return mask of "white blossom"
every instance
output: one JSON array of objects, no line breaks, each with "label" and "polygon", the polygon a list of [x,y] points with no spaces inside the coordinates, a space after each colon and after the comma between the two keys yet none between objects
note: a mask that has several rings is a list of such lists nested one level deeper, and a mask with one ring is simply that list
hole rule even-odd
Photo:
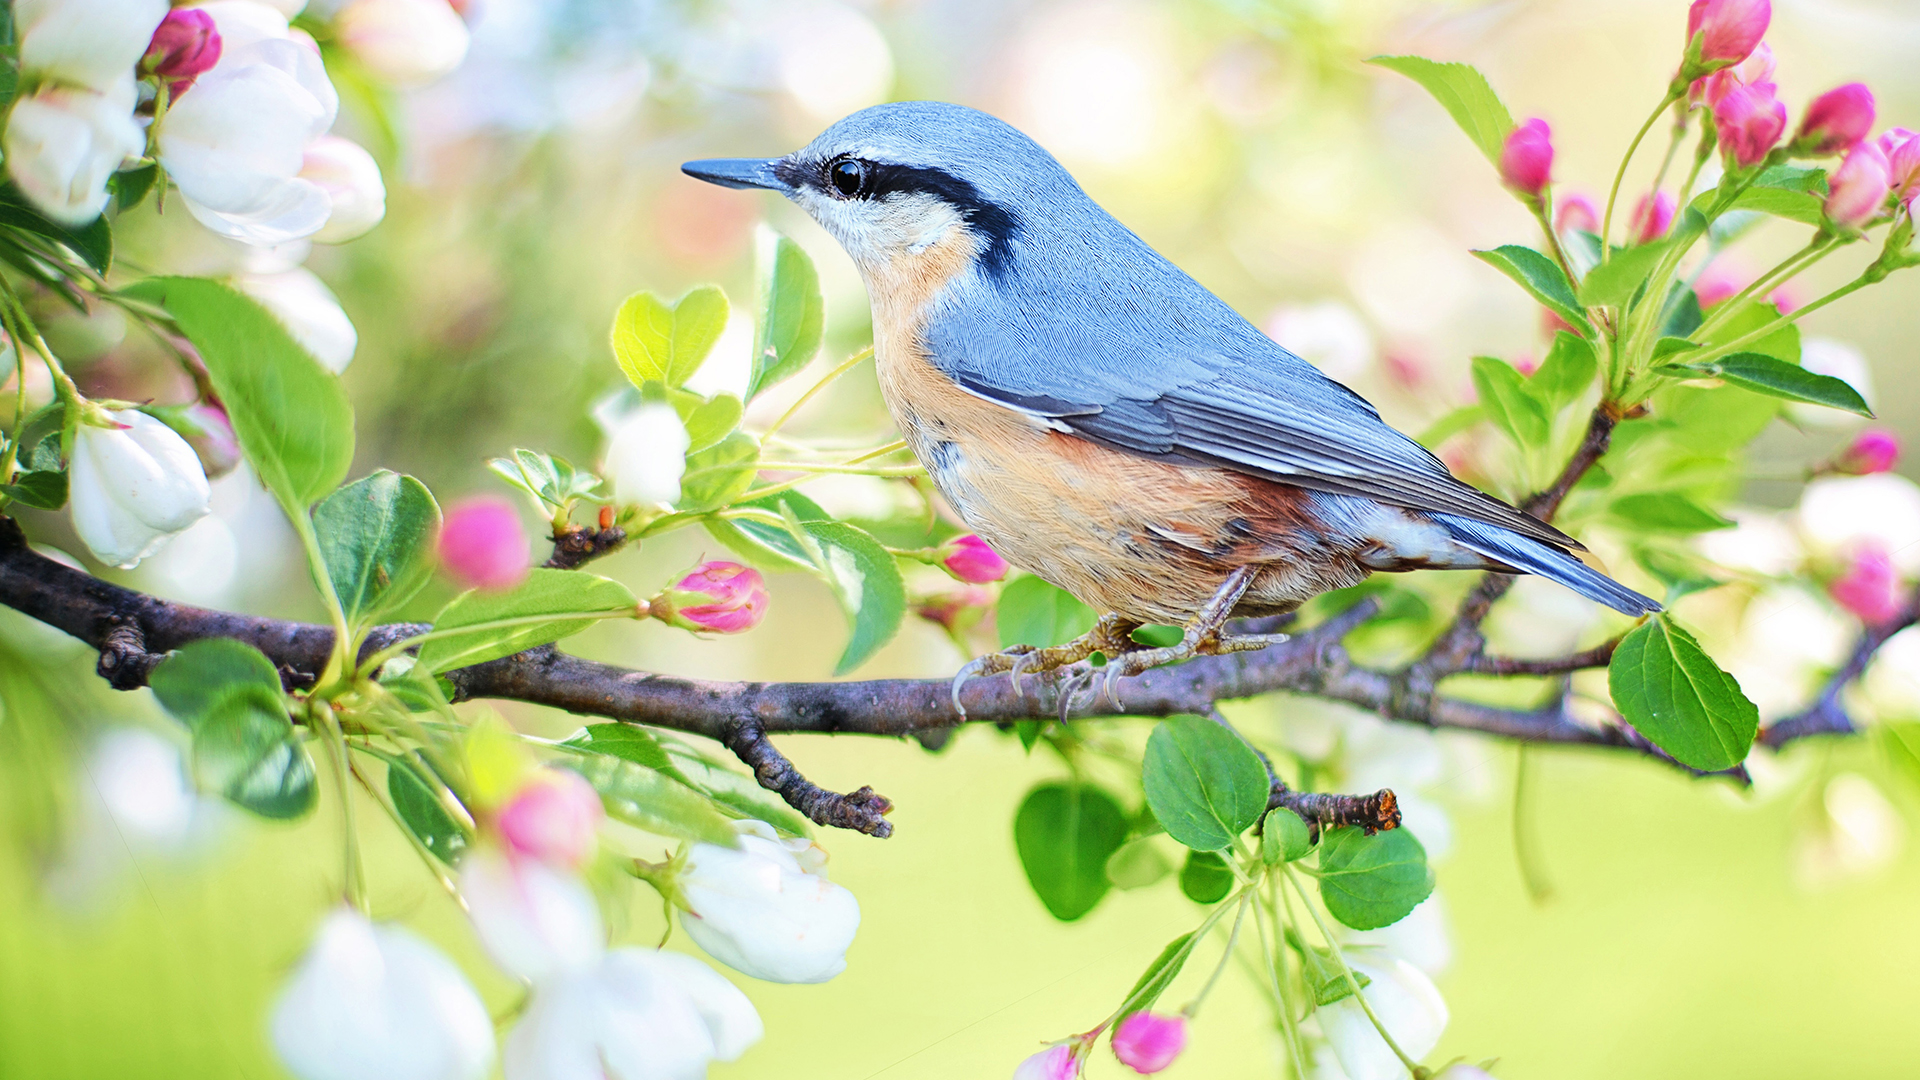
[{"label": "white blossom", "polygon": [[688,433],[674,408],[666,403],[653,402],[641,405],[625,414],[613,429],[603,463],[603,471],[612,480],[615,500],[620,503],[671,504],[681,497],[680,483],[685,470],[685,455],[690,444]]},{"label": "white blossom", "polygon": [[102,93],[129,79],[148,46],[155,31],[169,9],[168,0],[15,0],[12,12],[22,71]]},{"label": "white blossom", "polygon": [[70,830],[47,877],[48,888],[65,903],[84,905],[103,900],[106,887],[145,856],[182,857],[203,849],[222,829],[227,813],[220,801],[201,796],[193,786],[180,746],[155,733],[136,727],[118,727],[102,732],[79,765],[74,778],[77,797]]},{"label": "white blossom", "polygon": [[[1409,962],[1381,949],[1349,946],[1344,953],[1353,970],[1371,980],[1361,991],[1372,1011],[1403,1052],[1416,1061],[1433,1051],[1450,1017],[1444,1001],[1428,977]],[[1315,1011],[1317,1021],[1347,1080],[1398,1080],[1409,1073],[1381,1036],[1358,1001],[1349,996]]]},{"label": "white blossom", "polygon": [[136,89],[130,70],[103,91],[47,85],[16,102],[7,121],[4,142],[7,170],[27,197],[51,219],[69,225],[83,225],[98,217],[107,203],[107,181],[126,159],[141,153],[145,141],[132,115]]},{"label": "white blossom", "polygon": [[604,933],[597,902],[580,879],[533,859],[516,859],[491,846],[470,849],[461,862],[460,889],[478,936],[497,963],[510,974],[537,982],[590,971],[604,954]]},{"label": "white blossom", "polygon": [[335,23],[339,39],[361,64],[379,80],[399,86],[422,85],[451,73],[465,58],[470,38],[466,24],[445,0],[356,0],[341,11]]},{"label": "white blossom", "polygon": [[676,884],[688,908],[682,921],[689,936],[714,958],[743,973],[775,983],[815,983],[827,981],[846,968],[845,954],[860,924],[859,904],[850,891],[827,880],[823,852],[806,839],[780,840],[770,827],[759,821],[739,821],[740,847],[732,849],[696,843]]},{"label": "white blossom", "polygon": [[435,947],[402,926],[374,924],[356,910],[342,909],[325,919],[315,942],[280,995],[271,1018],[272,1042],[281,1060],[299,1080],[478,1080],[486,1075],[493,1059],[494,1037],[491,1019],[479,997],[458,967]]},{"label": "white blossom", "polygon": [[1313,364],[1330,377],[1345,381],[1363,374],[1372,364],[1375,353],[1374,339],[1367,326],[1351,307],[1337,300],[1325,300],[1309,304],[1282,306],[1270,316],[1265,328],[1268,335],[1284,347]]},{"label": "white blossom", "polygon": [[288,331],[295,340],[329,370],[339,374],[349,365],[357,348],[357,331],[330,289],[312,272],[297,266],[287,270],[244,273],[232,281],[237,288],[262,304]]},{"label": "white blossom", "polygon": [[168,111],[158,134],[159,157],[193,217],[217,234],[251,244],[270,245],[314,234],[326,223],[332,205],[326,189],[300,176],[307,148],[333,125],[339,102],[314,43],[302,33],[290,31],[283,15],[253,0],[217,0],[202,7],[213,18],[222,38],[221,58]]},{"label": "white blossom", "polygon": [[1847,557],[1849,549],[1863,541],[1876,541],[1888,550],[1896,567],[1907,573],[1920,572],[1920,510],[1920,485],[1898,474],[1886,473],[1862,476],[1825,478],[1813,481],[1803,490],[1798,510],[1799,528],[1811,547],[1830,557]]},{"label": "white blossom", "polygon": [[330,212],[326,224],[313,236],[314,240],[327,243],[345,242],[365,234],[383,219],[386,208],[386,191],[378,165],[366,150],[349,139],[326,134],[309,146],[304,155],[300,178],[319,185],[329,197]]},{"label": "white blossom", "polygon": [[189,443],[159,420],[132,409],[106,413],[118,427],[109,428],[82,423],[75,436],[69,480],[70,511],[75,530],[99,560],[120,568],[130,568],[209,512],[211,489],[201,465]]}]

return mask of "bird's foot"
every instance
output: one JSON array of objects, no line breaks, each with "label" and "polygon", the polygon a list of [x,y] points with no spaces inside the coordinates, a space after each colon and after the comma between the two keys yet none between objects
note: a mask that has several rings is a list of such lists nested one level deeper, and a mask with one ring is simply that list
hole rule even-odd
[{"label": "bird's foot", "polygon": [[1117,709],[1121,707],[1117,686],[1121,678],[1138,675],[1158,666],[1180,662],[1199,656],[1258,650],[1288,640],[1287,634],[1226,634],[1223,628],[1232,611],[1251,583],[1253,568],[1243,566],[1232,572],[1205,606],[1185,625],[1181,641],[1166,646],[1145,647],[1135,644],[1117,654],[1109,653],[1100,693]]},{"label": "bird's foot", "polygon": [[963,666],[952,681],[951,696],[956,711],[963,719],[966,712],[960,700],[962,687],[972,678],[1011,673],[1013,686],[1017,695],[1024,695],[1022,680],[1024,675],[1045,673],[1080,664],[1098,652],[1110,659],[1127,651],[1142,648],[1129,637],[1140,623],[1110,613],[1101,617],[1089,632],[1061,645],[1046,647],[1014,645],[1000,652],[983,655]]}]

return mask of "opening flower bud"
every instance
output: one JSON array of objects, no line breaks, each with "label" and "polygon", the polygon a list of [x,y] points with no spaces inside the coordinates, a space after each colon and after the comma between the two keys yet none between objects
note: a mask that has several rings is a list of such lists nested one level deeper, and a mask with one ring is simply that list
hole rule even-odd
[{"label": "opening flower bud", "polygon": [[752,629],[764,618],[769,600],[762,576],[756,570],[731,562],[715,561],[702,564],[683,576],[671,587],[648,602],[648,610],[652,616],[677,627],[697,632],[736,633]]},{"label": "opening flower bud", "polygon": [[1553,151],[1548,124],[1543,119],[1533,118],[1520,125],[1507,136],[1499,161],[1499,169],[1503,182],[1511,189],[1524,196],[1538,197],[1546,188],[1550,180]]},{"label": "opening flower bud", "polygon": [[1674,197],[1666,191],[1658,191],[1649,196],[1642,196],[1636,205],[1630,220],[1629,231],[1634,243],[1648,243],[1665,236],[1670,228],[1676,207]]},{"label": "opening flower bud", "polygon": [[1741,168],[1754,166],[1764,159],[1778,141],[1785,127],[1786,111],[1784,104],[1774,97],[1772,83],[1750,84],[1731,87],[1712,108],[1718,142],[1731,161]]},{"label": "opening flower bud", "polygon": [[1076,1058],[1070,1045],[1062,1043],[1050,1047],[1022,1061],[1013,1074],[1013,1080],[1074,1080],[1081,1075],[1080,1063]]},{"label": "opening flower bud", "polygon": [[1699,60],[1710,67],[1722,67],[1745,60],[1760,43],[1770,23],[1771,13],[1770,0],[1694,0],[1689,10],[1687,32],[1690,46],[1696,36],[1702,36]]},{"label": "opening flower bud", "polygon": [[1845,572],[1828,586],[1828,590],[1833,599],[1868,625],[1879,626],[1893,622],[1902,612],[1904,605],[1902,584],[1885,547],[1876,542],[1856,550]]},{"label": "opening flower bud", "polygon": [[495,824],[513,852],[562,867],[577,867],[591,855],[596,845],[598,827],[605,815],[601,799],[593,787],[577,773],[559,767],[537,770],[526,785],[499,810]]},{"label": "opening flower bud", "polygon": [[[155,31],[140,65],[141,70],[170,81],[190,82],[213,67],[222,54],[222,40],[212,17],[206,11],[195,8],[177,8],[168,12]],[[175,87],[176,94],[183,88]]]},{"label": "opening flower bud", "polygon": [[1183,1050],[1187,1041],[1186,1018],[1180,1015],[1165,1015],[1146,1012],[1135,1012],[1121,1021],[1112,1038],[1113,1051],[1119,1060],[1137,1073],[1152,1074],[1167,1068]]},{"label": "opening flower bud", "polygon": [[1824,204],[1825,215],[1834,225],[1848,229],[1857,228],[1874,218],[1882,208],[1892,187],[1888,159],[1874,142],[1861,142],[1848,151],[1840,166],[1829,180],[1829,193]]},{"label": "opening flower bud", "polygon": [[941,548],[941,565],[957,579],[972,584],[983,584],[1000,580],[1010,571],[1010,565],[982,539],[977,534],[966,534],[950,541]]},{"label": "opening flower bud", "polygon": [[1864,84],[1855,82],[1839,87],[1816,98],[1807,109],[1794,143],[1796,152],[1817,156],[1835,154],[1848,149],[1864,140],[1871,130],[1875,117],[1875,102],[1871,92]]},{"label": "opening flower bud", "polygon": [[530,569],[529,542],[515,507],[503,497],[481,496],[459,501],[447,511],[437,545],[441,563],[451,577],[464,586],[487,590],[506,590],[524,581]]},{"label": "opening flower bud", "polygon": [[1857,437],[1832,463],[1826,471],[1848,475],[1868,475],[1890,471],[1898,459],[1900,448],[1898,437],[1891,431],[1884,429],[1870,429]]},{"label": "opening flower bud", "polygon": [[1908,129],[1897,127],[1884,132],[1876,142],[1888,161],[1889,177],[1894,196],[1901,202],[1910,206],[1920,194],[1920,136]]},{"label": "opening flower bud", "polygon": [[1559,204],[1554,223],[1555,231],[1563,234],[1576,231],[1598,234],[1600,225],[1600,212],[1594,201],[1584,194],[1571,194],[1557,200]]}]

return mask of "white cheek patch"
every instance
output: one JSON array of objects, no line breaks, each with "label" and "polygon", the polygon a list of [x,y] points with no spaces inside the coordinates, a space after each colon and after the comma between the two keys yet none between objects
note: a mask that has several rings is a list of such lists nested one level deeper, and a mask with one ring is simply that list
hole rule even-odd
[{"label": "white cheek patch", "polygon": [[935,196],[923,193],[888,196],[878,199],[839,200],[805,187],[794,193],[794,200],[839,241],[858,265],[877,268],[902,255],[920,255],[949,236],[955,228],[964,227],[964,219],[952,205]]}]

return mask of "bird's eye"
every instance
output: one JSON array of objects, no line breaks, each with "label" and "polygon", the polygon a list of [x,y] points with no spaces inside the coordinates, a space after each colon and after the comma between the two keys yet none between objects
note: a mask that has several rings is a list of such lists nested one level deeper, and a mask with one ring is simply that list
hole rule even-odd
[{"label": "bird's eye", "polygon": [[847,158],[833,163],[828,170],[828,178],[835,189],[843,198],[853,198],[861,194],[867,180],[867,170],[864,163],[856,159]]}]

